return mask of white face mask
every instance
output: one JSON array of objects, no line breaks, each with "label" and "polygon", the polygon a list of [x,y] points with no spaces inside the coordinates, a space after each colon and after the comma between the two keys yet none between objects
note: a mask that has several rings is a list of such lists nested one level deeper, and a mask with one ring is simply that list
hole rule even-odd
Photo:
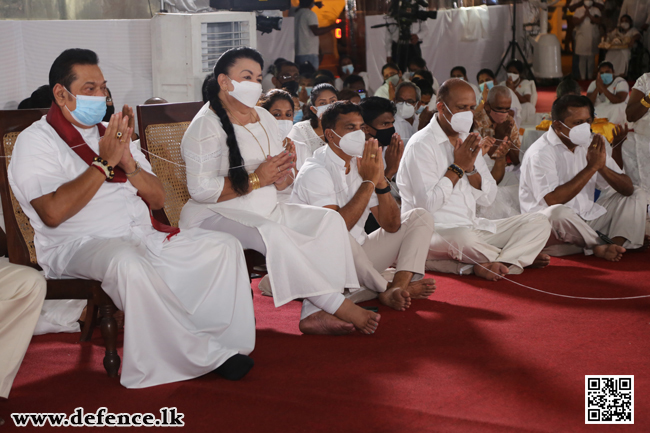
[{"label": "white face mask", "polygon": [[[466,111],[460,112],[453,114],[451,120],[447,119],[447,117],[443,115],[450,124],[453,130],[458,133],[469,133],[473,124],[473,112],[470,110]],[[451,111],[447,105],[443,102],[448,111],[451,113]]]},{"label": "white face mask", "polygon": [[408,119],[412,117],[415,113],[415,107],[412,105],[408,103],[404,102],[401,102],[396,104],[397,114],[398,115],[404,119]]},{"label": "white face mask", "polygon": [[583,147],[587,147],[590,145],[592,137],[591,131],[591,127],[589,123],[584,123],[574,127],[570,128],[567,125],[560,121],[561,124],[570,129],[568,137],[564,133],[560,132],[563,136],[567,138],[574,144]]},{"label": "white face mask", "polygon": [[387,84],[388,83],[392,83],[395,88],[399,83],[400,78],[398,74],[396,74],[392,76],[385,80]]},{"label": "white face mask", "polygon": [[326,104],[328,105],[324,105],[316,107],[315,107],[318,118],[320,119],[324,113],[332,104]]},{"label": "white face mask", "polygon": [[233,91],[229,91],[230,96],[236,99],[243,104],[251,108],[256,105],[262,92],[262,85],[257,82],[246,81],[238,82],[229,78],[234,87]]},{"label": "white face mask", "polygon": [[287,136],[293,127],[293,121],[291,120],[278,120],[278,128],[281,141],[282,140],[284,140]]},{"label": "white face mask", "polygon": [[365,148],[365,133],[361,130],[357,130],[344,135],[343,137],[339,136],[333,129],[332,131],[335,135],[340,138],[339,145],[333,144],[340,149],[346,154],[353,157],[361,157]]},{"label": "white face mask", "polygon": [[519,78],[519,74],[511,73],[507,73],[508,77],[514,82],[516,82]]},{"label": "white face mask", "polygon": [[626,22],[622,22],[620,25],[621,29],[626,30],[628,30],[630,27],[630,23]]}]

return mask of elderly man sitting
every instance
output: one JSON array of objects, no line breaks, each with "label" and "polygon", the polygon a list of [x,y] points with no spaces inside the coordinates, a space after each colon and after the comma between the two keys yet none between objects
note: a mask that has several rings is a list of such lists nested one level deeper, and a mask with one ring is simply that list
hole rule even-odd
[{"label": "elderly man sitting", "polygon": [[395,93],[395,98],[396,112],[394,125],[397,132],[405,144],[407,144],[412,135],[416,133],[419,129],[419,119],[416,113],[421,104],[421,91],[418,86],[410,82],[402,82],[397,87]]},{"label": "elderly man sitting", "polygon": [[402,198],[402,213],[421,206],[434,217],[436,232],[432,238],[428,258],[434,260],[453,259],[470,265],[466,267],[474,270],[475,274],[489,280],[501,279],[504,275],[522,273],[524,267],[532,265],[543,266],[548,264],[549,256],[540,254],[549,237],[551,228],[547,218],[537,214],[521,215],[495,221],[476,217],[476,204],[488,206],[494,202],[497,186],[483,158],[478,157],[481,151],[481,140],[478,134],[469,134],[474,119],[472,111],[477,106],[474,91],[465,81],[458,79],[448,79],[441,87],[437,97],[438,112],[428,126],[414,135],[405,150],[397,176],[397,182]]},{"label": "elderly man sitting", "polygon": [[494,144],[484,148],[483,157],[498,186],[495,202],[488,206],[478,206],[477,214],[482,217],[490,219],[500,219],[520,214],[518,195],[518,186],[519,182],[517,169],[519,164],[519,149],[521,145],[519,131],[509,111],[511,106],[511,93],[508,88],[501,86],[496,86],[488,91],[487,100],[481,110],[477,109],[474,116],[479,134],[483,137],[490,137],[495,139]]},{"label": "elderly man sitting", "polygon": [[[291,202],[334,209],[343,217],[350,232],[352,249],[359,282],[365,287],[376,293],[383,304],[398,310],[404,310],[410,306],[411,299],[425,299],[435,291],[435,282],[431,279],[423,279],[429,241],[433,233],[434,226],[432,217],[424,209],[413,209],[400,216],[400,210],[394,198],[389,193],[391,189],[385,177],[381,152],[376,139],[366,140],[363,130],[364,122],[360,107],[347,101],[333,103],[325,112],[321,120],[328,146],[319,149],[303,165],[295,181],[291,198]],[[367,235],[364,230],[364,225],[371,211],[381,228]],[[396,272],[390,284],[380,274],[395,263]]]},{"label": "elderly man sitting", "polygon": [[[522,162],[519,193],[522,212],[538,212],[548,216],[553,228],[553,234],[545,251],[552,255],[572,254],[584,249],[586,253],[612,261],[619,261],[626,249],[642,247],[644,241],[646,206],[644,191],[634,188],[631,180],[607,153],[608,144],[602,135],[591,136],[590,125],[594,117],[594,107],[590,100],[584,96],[566,95],[554,102],[552,109],[552,127],[526,151]],[[596,186],[602,191],[600,197],[594,202]]]},{"label": "elderly man sitting", "polygon": [[128,388],[139,388],[194,378],[214,371],[228,379],[241,379],[254,363],[247,355],[253,350],[255,338],[254,315],[246,266],[241,244],[231,235],[197,229],[178,231],[152,222],[146,201],[156,210],[164,205],[164,190],[141,151],[130,140],[132,127],[127,126],[133,111],[128,108],[112,116],[107,126],[100,124],[106,110],[106,83],[94,52],[83,49],[65,50],[54,62],[49,74],[53,103],[47,115],[21,133],[17,140],[8,171],[10,186],[35,230],[34,242],[39,263],[48,277],[94,279],[102,282],[102,287],[125,314],[124,347],[121,383]]}]

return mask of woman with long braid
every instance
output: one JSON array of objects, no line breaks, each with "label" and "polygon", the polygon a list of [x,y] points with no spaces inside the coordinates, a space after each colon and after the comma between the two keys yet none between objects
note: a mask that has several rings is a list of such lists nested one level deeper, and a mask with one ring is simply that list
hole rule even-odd
[{"label": "woman with long braid", "polygon": [[182,141],[182,154],[186,164],[188,188],[191,198],[181,213],[180,228],[198,227],[230,233],[238,238],[244,248],[256,250],[265,255],[275,304],[279,306],[299,297],[304,299],[299,329],[304,333],[321,334],[347,334],[355,329],[367,334],[373,333],[378,325],[379,315],[356,306],[342,294],[346,288],[353,292],[359,289],[345,222],[337,213],[326,209],[278,203],[277,192],[292,184],[295,156],[283,148],[276,120],[265,109],[255,106],[260,96],[263,64],[262,56],[255,49],[241,47],[229,50],[220,57],[214,67],[215,84],[210,90],[210,100],[193,119]]}]

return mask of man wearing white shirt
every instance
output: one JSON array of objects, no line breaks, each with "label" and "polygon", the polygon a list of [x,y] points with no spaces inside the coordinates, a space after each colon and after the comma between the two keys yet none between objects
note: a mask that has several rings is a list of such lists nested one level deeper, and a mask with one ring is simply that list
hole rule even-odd
[{"label": "man wearing white shirt", "polygon": [[431,123],[413,136],[405,150],[397,176],[397,182],[402,198],[402,213],[421,206],[434,216],[436,232],[432,238],[428,258],[430,260],[453,259],[463,263],[468,263],[477,275],[489,280],[501,279],[505,274],[520,274],[527,265],[548,265],[549,257],[540,253],[549,238],[551,228],[547,218],[540,215],[521,215],[495,221],[475,217],[477,204],[488,206],[496,199],[497,187],[483,158],[479,157],[481,150],[479,134],[468,134],[473,122],[472,110],[476,108],[475,94],[470,85],[460,79],[451,79],[442,84],[437,97],[438,112]]},{"label": "man wearing white shirt", "polygon": [[[431,279],[423,279],[428,246],[434,227],[432,217],[424,209],[414,209],[401,215],[398,205],[389,192],[391,188],[385,178],[381,150],[376,139],[366,140],[362,129],[364,122],[360,107],[347,101],[341,101],[333,104],[326,110],[321,119],[328,146],[317,150],[303,165],[294,184],[291,202],[334,209],[343,217],[350,232],[352,248],[359,281],[365,287],[379,294],[381,303],[397,310],[404,310],[410,306],[411,299],[425,299],[435,291],[435,282]],[[371,211],[381,228],[368,235],[364,232],[364,225]],[[394,263],[396,272],[390,284],[380,274]]]},{"label": "man wearing white shirt", "polygon": [[83,49],[71,49],[63,52],[53,63],[49,76],[54,101],[47,115],[23,131],[17,139],[8,170],[8,180],[17,199],[34,228],[34,242],[38,261],[48,278],[77,278],[98,280],[119,309],[125,312],[124,347],[121,383],[128,388],[140,388],[194,378],[214,371],[232,381],[242,378],[252,367],[252,359],[247,356],[254,347],[255,327],[249,280],[241,244],[231,235],[198,229],[180,230],[153,223],[145,200],[155,209],[163,208],[164,190],[141,151],[130,140],[132,128],[128,126],[132,111],[126,105],[122,113],[114,114],[106,127],[101,122],[106,110],[106,83],[94,52]]},{"label": "man wearing white shirt", "polygon": [[[540,212],[549,218],[553,227],[553,235],[549,241],[547,252],[552,255],[564,255],[579,252],[582,248],[587,253],[612,261],[619,261],[626,249],[640,248],[644,242],[646,205],[644,192],[634,188],[631,180],[607,153],[607,142],[601,135],[591,136],[590,125],[593,120],[594,110],[590,100],[584,96],[566,95],[554,102],[552,109],[552,128],[531,146],[524,156],[521,168],[519,196],[522,212]],[[595,187],[601,189],[601,196],[594,203]],[[604,235],[602,241],[598,232]],[[606,237],[612,238],[610,244]]]},{"label": "man wearing white shirt", "polygon": [[420,108],[421,92],[418,86],[410,82],[403,82],[398,85],[395,92],[395,100],[396,110],[394,127],[396,131],[400,136],[404,143],[407,144],[409,139],[418,131],[419,119],[415,112]]}]

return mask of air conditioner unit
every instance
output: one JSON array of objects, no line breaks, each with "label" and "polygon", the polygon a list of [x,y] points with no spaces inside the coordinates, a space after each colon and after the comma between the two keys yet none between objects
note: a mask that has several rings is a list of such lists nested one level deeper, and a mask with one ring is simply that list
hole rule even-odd
[{"label": "air conditioner unit", "polygon": [[224,12],[190,14],[184,13],[158,13],[151,21],[151,36],[153,87],[153,96],[161,97],[170,102],[202,101],[201,87],[206,75],[212,72],[217,59],[227,50],[234,47],[245,46],[256,48],[257,41],[255,12]]}]

